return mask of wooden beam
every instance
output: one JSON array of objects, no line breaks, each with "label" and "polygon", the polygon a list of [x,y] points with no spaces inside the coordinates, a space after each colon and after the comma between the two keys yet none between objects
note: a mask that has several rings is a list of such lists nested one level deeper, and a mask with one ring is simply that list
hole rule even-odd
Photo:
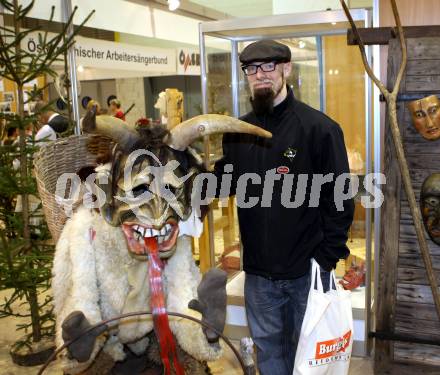
[{"label": "wooden beam", "polygon": [[417,364],[416,369],[413,363],[398,363],[394,362],[389,370],[390,371],[380,373],[385,375],[412,375],[416,374],[435,375],[439,374],[438,366],[434,366]]},{"label": "wooden beam", "polygon": [[[377,28],[358,28],[359,33],[365,45],[387,45],[390,39],[396,38],[397,34],[395,27],[379,27]],[[440,25],[432,25],[430,26],[411,26],[403,27],[405,38],[432,37],[440,37]],[[348,29],[347,34],[347,41],[348,45],[358,45],[357,41],[352,29]]]},{"label": "wooden beam", "polygon": [[209,269],[215,266],[211,264],[210,260],[209,243],[209,238],[208,221],[206,216],[203,223],[204,228],[202,233],[199,239],[199,267],[202,274],[206,273]]},{"label": "wooden beam", "polygon": [[[397,279],[397,269],[399,253],[400,209],[400,204],[402,184],[402,178],[399,172],[399,164],[397,158],[390,125],[390,120],[388,115],[386,119],[384,154],[384,173],[387,177],[387,183],[383,191],[385,198],[381,210],[381,232],[379,263],[379,279],[376,318],[376,331],[394,332]],[[393,360],[393,342],[380,340],[375,342],[375,374],[388,374]],[[389,82],[395,82],[398,74],[398,69],[401,59],[401,53],[398,40],[393,40],[390,46],[387,78]],[[399,117],[403,116],[404,107],[402,106],[397,110]]]}]

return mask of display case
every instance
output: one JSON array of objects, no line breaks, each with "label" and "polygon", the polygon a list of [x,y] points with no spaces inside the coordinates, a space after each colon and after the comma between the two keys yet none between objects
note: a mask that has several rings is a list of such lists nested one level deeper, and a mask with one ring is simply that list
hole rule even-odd
[{"label": "display case", "polygon": [[[245,77],[241,71],[238,58],[239,54],[248,43],[262,39],[274,39],[289,46],[292,53],[293,71],[286,83],[292,88],[296,98],[325,113],[339,123],[344,133],[351,173],[359,180],[361,188],[355,198],[355,217],[350,231],[348,244],[351,254],[345,261],[339,262],[336,272],[341,279],[351,267],[365,268],[365,282],[352,292],[353,311],[355,320],[355,337],[354,354],[367,354],[367,340],[374,304],[373,292],[374,268],[374,249],[373,210],[362,206],[361,197],[366,193],[362,190],[364,175],[372,173],[374,147],[373,142],[373,117],[372,86],[365,72],[358,49],[347,45],[346,33],[349,26],[343,11],[328,11],[255,18],[233,19],[201,23],[199,27],[203,113],[223,113],[239,117],[250,110],[249,93]],[[201,251],[200,257],[209,258],[209,266],[221,266],[230,272],[231,280],[229,291],[235,301],[242,291],[242,283],[239,230],[236,218],[234,199],[221,202],[215,201],[208,222],[209,246],[204,255]],[[205,164],[209,167],[222,156],[221,136],[205,140]],[[352,10],[353,18],[359,27],[369,27],[372,22],[370,9]],[[374,152],[375,158],[380,157],[380,152]],[[368,49],[367,53],[370,60],[372,52]]]}]

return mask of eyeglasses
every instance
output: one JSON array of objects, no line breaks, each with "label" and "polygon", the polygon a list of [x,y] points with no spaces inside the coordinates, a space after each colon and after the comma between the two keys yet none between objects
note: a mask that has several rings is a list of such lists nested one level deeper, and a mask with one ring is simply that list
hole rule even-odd
[{"label": "eyeglasses", "polygon": [[256,64],[252,64],[241,67],[243,71],[246,76],[253,75],[257,73],[259,67],[263,72],[271,72],[275,70],[277,63],[275,62],[265,62],[267,63]]}]

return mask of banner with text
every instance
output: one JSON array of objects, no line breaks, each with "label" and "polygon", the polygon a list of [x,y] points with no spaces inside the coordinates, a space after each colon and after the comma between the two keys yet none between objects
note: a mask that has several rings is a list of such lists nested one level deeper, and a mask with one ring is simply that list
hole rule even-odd
[{"label": "banner with text", "polygon": [[[176,52],[172,49],[167,49],[155,48],[101,40],[81,37],[76,37],[75,52],[77,65],[81,65],[92,68],[112,69],[143,72],[147,75],[151,73],[168,74],[176,74]],[[37,33],[31,33],[22,42],[22,47],[32,52],[34,52],[41,48],[38,43],[39,38]],[[62,61],[55,64],[62,64]]]}]

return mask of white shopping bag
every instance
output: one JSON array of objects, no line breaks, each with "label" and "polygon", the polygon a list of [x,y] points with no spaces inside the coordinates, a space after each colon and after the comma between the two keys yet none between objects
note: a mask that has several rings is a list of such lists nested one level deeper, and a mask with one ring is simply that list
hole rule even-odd
[{"label": "white shopping bag", "polygon": [[341,375],[348,374],[353,340],[353,323],[350,293],[337,286],[334,271],[330,272],[330,290],[324,294],[321,278],[319,264],[312,258],[311,286],[306,310],[298,344],[293,375]]}]

